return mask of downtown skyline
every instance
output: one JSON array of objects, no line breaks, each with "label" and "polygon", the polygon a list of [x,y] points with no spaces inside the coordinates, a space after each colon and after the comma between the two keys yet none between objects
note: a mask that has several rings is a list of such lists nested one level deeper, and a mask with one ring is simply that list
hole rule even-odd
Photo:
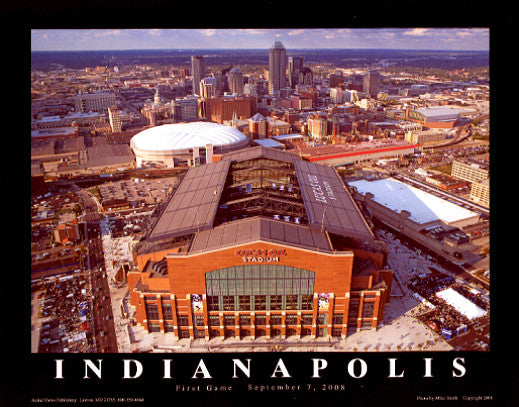
[{"label": "downtown skyline", "polygon": [[483,28],[343,28],[329,28],[257,29],[220,29],[207,28],[203,29],[72,29],[31,30],[31,51],[82,51],[127,50],[192,49],[269,49],[276,40],[280,40],[287,49],[379,49],[412,50],[484,51],[489,50],[489,28]]}]

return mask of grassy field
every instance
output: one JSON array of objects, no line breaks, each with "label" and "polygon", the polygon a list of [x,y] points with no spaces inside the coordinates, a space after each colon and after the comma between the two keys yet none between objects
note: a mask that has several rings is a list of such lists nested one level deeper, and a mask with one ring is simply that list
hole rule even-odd
[{"label": "grassy field", "polygon": [[434,170],[439,171],[448,175],[452,174],[451,173],[452,167],[452,163],[444,165],[441,166],[431,167],[430,166],[429,170]]}]

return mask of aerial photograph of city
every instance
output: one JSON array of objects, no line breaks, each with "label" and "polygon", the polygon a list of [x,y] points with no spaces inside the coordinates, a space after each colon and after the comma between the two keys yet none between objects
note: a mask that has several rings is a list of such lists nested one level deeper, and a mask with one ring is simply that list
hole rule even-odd
[{"label": "aerial photograph of city", "polygon": [[489,28],[408,28],[156,29],[31,29],[30,76],[30,249],[31,353],[225,353],[248,352],[410,352],[490,351],[490,63]]}]

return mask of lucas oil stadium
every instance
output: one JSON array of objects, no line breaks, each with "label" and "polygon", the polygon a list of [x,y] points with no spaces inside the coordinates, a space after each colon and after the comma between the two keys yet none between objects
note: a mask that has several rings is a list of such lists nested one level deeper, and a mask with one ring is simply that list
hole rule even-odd
[{"label": "lucas oil stadium", "polygon": [[393,274],[386,264],[387,256],[383,243],[376,239],[341,179],[333,168],[305,161],[290,153],[259,146],[225,154],[220,161],[190,168],[155,222],[135,247],[133,255],[136,267],[128,273],[130,304],[135,308],[135,322],[149,332],[161,332],[176,339],[251,338],[295,338],[343,337],[360,330],[376,330],[383,319],[385,304],[389,301]]}]

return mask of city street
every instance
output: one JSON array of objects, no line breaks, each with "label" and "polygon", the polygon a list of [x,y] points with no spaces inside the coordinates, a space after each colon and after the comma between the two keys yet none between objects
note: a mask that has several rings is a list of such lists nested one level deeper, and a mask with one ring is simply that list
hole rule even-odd
[{"label": "city street", "polygon": [[94,221],[87,222],[87,237],[94,236],[87,240],[87,245],[90,261],[92,291],[93,315],[94,320],[93,324],[96,343],[96,348],[98,352],[117,352],[117,341],[113,321],[113,317],[109,290],[104,263],[103,249],[101,241],[99,237],[99,227],[98,222]]}]

